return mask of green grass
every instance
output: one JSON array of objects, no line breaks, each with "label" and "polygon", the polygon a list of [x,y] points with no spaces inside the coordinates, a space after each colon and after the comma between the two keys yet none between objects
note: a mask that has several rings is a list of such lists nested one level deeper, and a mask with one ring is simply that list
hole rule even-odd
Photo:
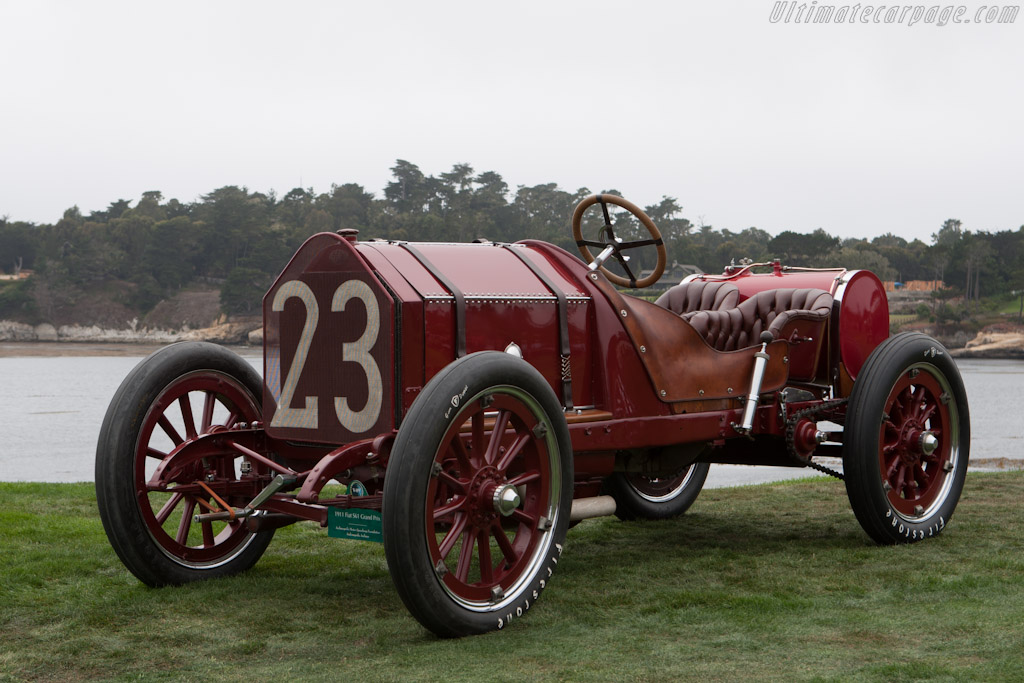
[{"label": "green grass", "polygon": [[871,544],[852,516],[841,481],[820,480],[705,491],[688,514],[670,522],[623,523],[613,519],[590,520],[571,530],[563,559],[548,591],[528,616],[502,632],[458,640],[437,640],[408,615],[392,587],[381,546],[328,538],[321,528],[300,524],[281,530],[257,567],[237,577],[174,588],[148,589],[125,570],[107,543],[98,518],[91,485],[0,484],[0,679],[7,680],[478,680],[875,680],[1024,680],[1024,473],[971,474],[955,518],[939,538],[910,546],[880,547]]}]

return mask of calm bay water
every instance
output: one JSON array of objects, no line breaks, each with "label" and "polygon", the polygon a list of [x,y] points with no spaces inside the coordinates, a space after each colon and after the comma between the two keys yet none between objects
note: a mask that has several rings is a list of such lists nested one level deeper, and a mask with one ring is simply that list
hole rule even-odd
[{"label": "calm bay water", "polygon": [[[108,403],[126,374],[154,348],[129,345],[22,345],[0,344],[0,481],[36,481],[59,482],[92,481],[96,440]],[[995,467],[997,459],[1024,460],[1024,425],[1020,423],[1021,405],[1024,401],[1024,361],[992,360],[961,360],[959,364],[968,393],[972,425],[971,461],[983,467]],[[752,482],[787,476],[808,476],[810,470],[787,468],[741,468],[733,466],[714,466],[708,485]],[[257,348],[235,349],[261,372],[262,367],[261,351]]]}]

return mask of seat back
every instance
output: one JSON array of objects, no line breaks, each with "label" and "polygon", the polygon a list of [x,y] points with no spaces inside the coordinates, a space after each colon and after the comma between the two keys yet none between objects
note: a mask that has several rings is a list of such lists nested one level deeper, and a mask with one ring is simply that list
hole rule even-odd
[{"label": "seat back", "polygon": [[687,319],[690,323],[712,347],[722,351],[730,351],[758,344],[761,333],[767,330],[777,339],[785,337],[789,332],[786,328],[795,321],[810,321],[814,323],[822,323],[827,320],[831,312],[833,300],[829,293],[819,289],[777,289],[759,292],[731,309],[708,311],[697,311]]},{"label": "seat back", "polygon": [[671,288],[655,301],[656,304],[686,318],[687,314],[702,310],[717,310],[736,307],[739,299],[739,290],[735,285],[727,282],[695,280],[688,282],[682,283]]}]

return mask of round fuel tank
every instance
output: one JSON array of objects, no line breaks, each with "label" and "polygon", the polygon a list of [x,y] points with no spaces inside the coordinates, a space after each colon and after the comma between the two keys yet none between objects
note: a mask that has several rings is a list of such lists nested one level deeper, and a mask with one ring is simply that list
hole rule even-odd
[{"label": "round fuel tank", "polygon": [[840,360],[850,378],[854,380],[874,348],[889,336],[889,321],[887,295],[881,282],[871,271],[857,270],[846,273],[835,289],[834,298],[833,318],[838,315],[838,325],[834,325]]}]

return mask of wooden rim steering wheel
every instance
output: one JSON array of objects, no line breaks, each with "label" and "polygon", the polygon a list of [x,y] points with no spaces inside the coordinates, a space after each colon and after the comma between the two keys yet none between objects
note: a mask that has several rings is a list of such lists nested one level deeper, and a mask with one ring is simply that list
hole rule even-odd
[{"label": "wooden rim steering wheel", "polygon": [[[623,287],[644,288],[656,283],[664,272],[667,262],[667,254],[660,231],[644,211],[630,201],[616,195],[604,194],[596,194],[583,199],[575,208],[572,218],[572,227],[573,235],[583,260],[590,264],[592,270],[598,269],[613,283]],[[624,208],[640,221],[650,234],[651,239],[625,242],[615,236],[607,205],[609,203]],[[628,257],[623,257],[620,252],[649,245],[657,246],[657,262],[653,272],[638,281],[628,265]],[[582,216],[586,209],[597,203],[601,204],[605,225],[600,231],[604,241],[588,240],[583,239],[582,230]],[[615,258],[627,273],[628,278],[615,274],[604,268],[603,263],[609,258]],[[596,258],[590,250],[590,246],[602,250]]]}]

